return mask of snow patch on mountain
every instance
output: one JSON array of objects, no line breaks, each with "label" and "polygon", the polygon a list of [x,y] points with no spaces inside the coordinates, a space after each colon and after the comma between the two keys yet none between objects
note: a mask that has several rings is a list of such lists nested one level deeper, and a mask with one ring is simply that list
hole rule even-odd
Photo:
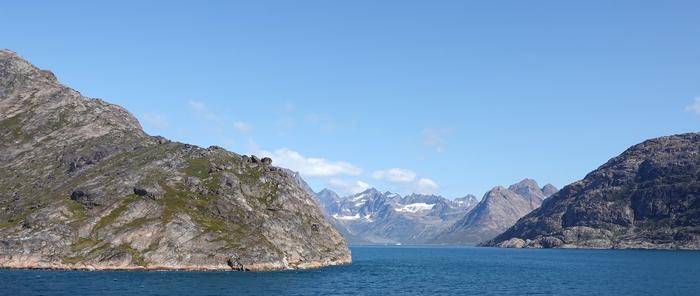
[{"label": "snow patch on mountain", "polygon": [[332,215],[334,219],[347,221],[358,220],[361,218],[359,214],[356,214],[352,216],[343,216],[336,214],[334,214]]},{"label": "snow patch on mountain", "polygon": [[434,206],[434,204],[420,203],[411,203],[413,204],[408,204],[401,207],[395,208],[394,210],[398,212],[402,212],[417,213],[417,212],[431,210]]}]

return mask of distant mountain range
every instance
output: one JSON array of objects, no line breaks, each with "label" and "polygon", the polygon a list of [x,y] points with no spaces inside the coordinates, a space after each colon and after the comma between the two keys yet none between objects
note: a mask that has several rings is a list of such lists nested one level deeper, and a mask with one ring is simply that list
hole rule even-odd
[{"label": "distant mountain range", "polygon": [[[487,193],[480,203],[473,194],[452,200],[436,195],[413,194],[405,196],[390,192],[382,192],[373,188],[357,194],[342,197],[327,188],[314,194],[323,212],[349,242],[355,244],[475,244],[494,237],[512,225],[520,218],[539,206],[544,199],[558,190],[550,184],[540,188],[534,180],[526,179],[507,188],[497,187]],[[294,174],[302,187],[310,189],[298,174]]]},{"label": "distant mountain range", "polygon": [[477,199],[473,196],[468,196],[452,201],[440,196],[415,194],[404,196],[389,192],[381,192],[375,189],[370,189],[361,193],[334,200],[327,198],[334,195],[327,189],[317,194],[325,210],[343,234],[350,234],[346,238],[352,243],[428,243],[436,235],[463,216],[477,204]]}]

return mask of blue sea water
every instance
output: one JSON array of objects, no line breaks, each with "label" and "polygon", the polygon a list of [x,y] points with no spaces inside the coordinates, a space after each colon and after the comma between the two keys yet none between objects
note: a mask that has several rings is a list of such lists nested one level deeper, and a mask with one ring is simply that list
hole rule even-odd
[{"label": "blue sea water", "polygon": [[0,295],[14,296],[33,295],[161,295],[165,296],[182,295],[452,295],[700,295],[700,252],[677,251],[607,250],[498,249],[490,248],[415,246],[352,246],[354,261],[352,265],[313,270],[254,273],[226,272],[101,272],[22,270],[0,270]]}]

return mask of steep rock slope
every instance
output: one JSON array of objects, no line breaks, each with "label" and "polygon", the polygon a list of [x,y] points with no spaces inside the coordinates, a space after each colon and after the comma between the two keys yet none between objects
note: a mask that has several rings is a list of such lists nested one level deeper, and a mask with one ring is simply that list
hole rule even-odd
[{"label": "steep rock slope", "polygon": [[135,118],[124,109],[97,99],[85,98],[76,91],[61,85],[52,73],[38,69],[7,49],[0,51],[0,267],[115,269],[176,269],[261,270],[315,267],[347,263],[351,260],[345,241],[325,219],[312,198],[284,171],[256,158],[238,155],[216,147],[205,149],[146,135]]},{"label": "steep rock slope", "polygon": [[499,186],[487,192],[477,206],[449,228],[434,238],[431,242],[438,243],[475,244],[492,238],[511,226],[519,219],[540,206],[542,202],[547,196],[544,192],[557,191],[550,183],[543,188],[539,188],[537,182],[531,179],[526,179],[507,188]]},{"label": "steep rock slope", "polygon": [[649,140],[634,146],[589,174],[582,180],[569,185],[545,201],[541,208],[522,218],[514,226],[484,245],[489,246],[514,247],[610,248],[700,249],[700,134],[690,133]]}]

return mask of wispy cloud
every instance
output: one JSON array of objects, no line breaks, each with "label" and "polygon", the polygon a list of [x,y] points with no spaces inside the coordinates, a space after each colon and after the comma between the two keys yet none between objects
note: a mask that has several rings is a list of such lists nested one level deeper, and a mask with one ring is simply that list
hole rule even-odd
[{"label": "wispy cloud", "polygon": [[310,124],[316,126],[320,129],[324,131],[333,131],[335,128],[335,124],[333,120],[329,116],[322,114],[312,112],[305,115],[305,121]]},{"label": "wispy cloud", "polygon": [[237,132],[244,133],[249,133],[251,130],[252,132],[253,127],[252,125],[246,122],[240,121],[236,121],[238,122],[234,122],[233,127]]},{"label": "wispy cloud", "polygon": [[293,114],[296,109],[295,105],[291,103],[285,103],[282,107],[278,112],[278,116],[274,123],[278,130],[278,135],[285,135],[289,131],[296,127],[296,121]]},{"label": "wispy cloud", "polygon": [[427,128],[422,131],[423,145],[426,147],[434,150],[439,153],[444,152],[446,142],[449,137],[452,133],[452,129],[445,129],[447,128],[437,129]]},{"label": "wispy cloud", "polygon": [[[300,173],[303,178],[319,181],[329,188],[341,194],[354,194],[372,188],[369,184],[361,179],[363,175],[363,169],[348,162],[333,160],[317,157],[307,157],[296,151],[287,148],[283,148],[272,151],[257,151],[261,156],[273,158],[273,165],[286,168]],[[258,150],[257,145],[254,141],[249,140],[249,150],[254,151]]]},{"label": "wispy cloud", "polygon": [[437,182],[431,179],[427,178],[421,178],[414,184],[413,189],[414,192],[422,194],[432,194],[436,193],[439,189],[440,187]]},{"label": "wispy cloud", "polygon": [[331,189],[341,194],[353,194],[360,193],[372,187],[369,184],[361,180],[351,181],[340,179],[329,179],[326,185]]},{"label": "wispy cloud", "polygon": [[390,169],[374,171],[371,176],[377,180],[393,183],[399,186],[399,191],[406,193],[434,194],[439,190],[440,186],[434,180],[427,178],[418,178],[417,174],[412,170],[399,168],[392,168]]},{"label": "wispy cloud", "polygon": [[696,97],[693,102],[689,105],[685,107],[685,111],[687,112],[691,112],[697,115],[700,115],[700,97]]},{"label": "wispy cloud", "polygon": [[398,168],[393,168],[385,170],[380,170],[373,172],[372,176],[374,179],[398,183],[406,183],[413,182],[416,178],[416,173],[411,170]]},{"label": "wispy cloud", "polygon": [[329,177],[343,175],[357,176],[362,174],[362,169],[352,164],[346,162],[329,160],[322,158],[306,157],[295,151],[287,148],[282,148],[272,152],[264,151],[260,154],[264,156],[272,158],[274,164],[283,167],[299,172],[303,177]]},{"label": "wispy cloud", "polygon": [[188,104],[190,108],[193,112],[195,116],[201,119],[210,120],[218,120],[218,117],[214,112],[210,111],[206,104],[200,101],[189,101]]},{"label": "wispy cloud", "polygon": [[143,113],[141,117],[142,120],[147,126],[152,127],[156,129],[161,129],[159,130],[165,129],[169,127],[169,122],[166,116],[162,114],[156,113]]}]

